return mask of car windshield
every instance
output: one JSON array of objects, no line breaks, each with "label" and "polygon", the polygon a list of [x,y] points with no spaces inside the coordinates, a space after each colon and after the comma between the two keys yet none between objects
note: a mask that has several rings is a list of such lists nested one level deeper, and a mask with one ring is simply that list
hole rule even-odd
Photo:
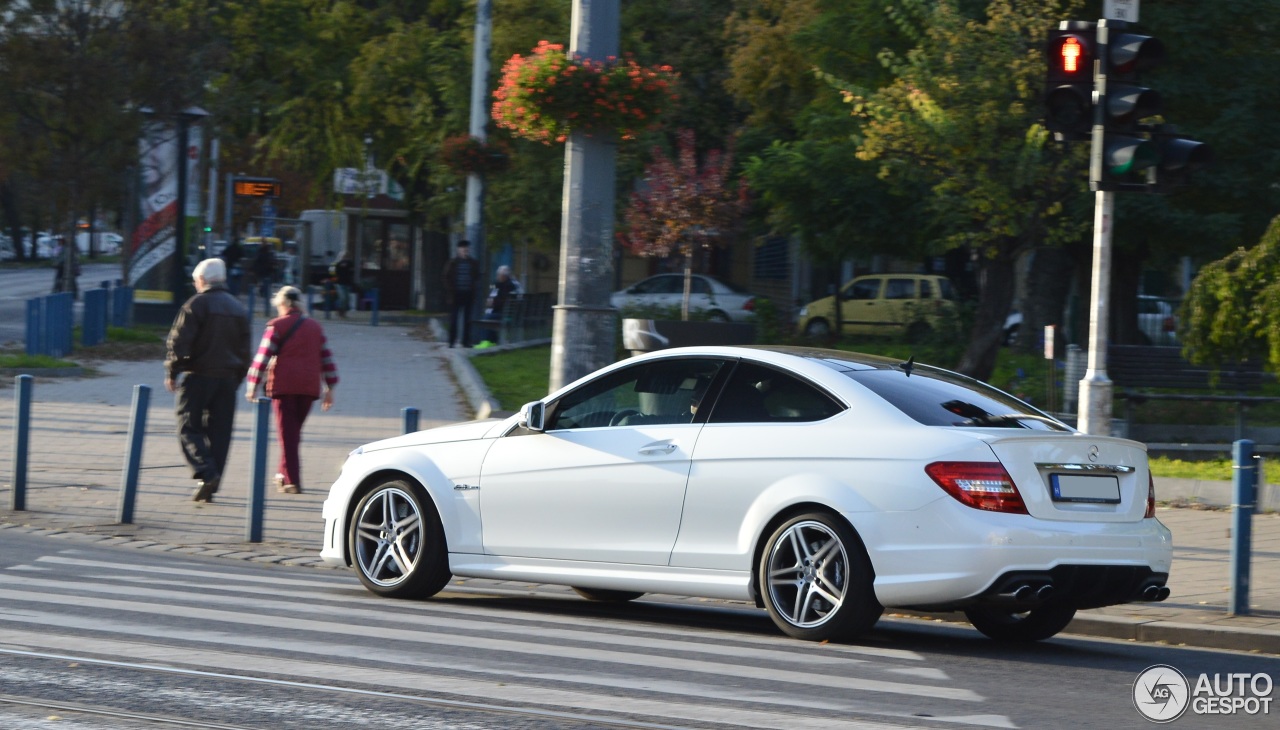
[{"label": "car windshield", "polygon": [[918,422],[932,426],[1021,428],[1037,430],[1069,430],[1051,417],[1010,395],[974,379],[926,366],[848,370],[844,374],[881,397]]}]

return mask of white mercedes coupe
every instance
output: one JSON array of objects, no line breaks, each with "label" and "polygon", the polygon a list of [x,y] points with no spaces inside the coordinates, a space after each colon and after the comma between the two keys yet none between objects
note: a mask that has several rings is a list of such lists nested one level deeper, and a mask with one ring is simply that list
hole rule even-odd
[{"label": "white mercedes coupe", "polygon": [[1165,599],[1172,556],[1171,532],[1154,517],[1154,494],[1145,447],[1131,440],[1083,434],[998,389],[950,371],[920,364],[833,350],[775,347],[693,347],[666,350],[617,362],[528,405],[511,418],[446,426],[367,444],[351,452],[324,505],[325,535],[321,556],[328,564],[354,566],[361,582],[375,594],[396,597],[432,597],[454,576],[568,585],[588,600],[623,601],[658,593],[756,602],[787,635],[808,640],[848,639],[872,628],[885,608],[961,610],[979,631],[999,641],[1036,641],[1063,631],[1078,609]]}]

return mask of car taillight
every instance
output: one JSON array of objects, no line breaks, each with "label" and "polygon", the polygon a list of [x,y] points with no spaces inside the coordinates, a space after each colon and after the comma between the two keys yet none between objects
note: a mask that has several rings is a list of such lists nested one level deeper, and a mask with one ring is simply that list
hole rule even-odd
[{"label": "car taillight", "polygon": [[982,510],[1021,514],[1028,514],[1027,509],[1014,483],[1002,464],[989,462],[934,462],[925,467],[926,473],[951,496],[967,506]]},{"label": "car taillight", "polygon": [[1144,518],[1155,518],[1155,494],[1153,477],[1149,470],[1149,487]]},{"label": "car taillight", "polygon": [[755,301],[754,298],[748,298],[744,303],[742,308],[746,311],[753,312],[754,310]]}]

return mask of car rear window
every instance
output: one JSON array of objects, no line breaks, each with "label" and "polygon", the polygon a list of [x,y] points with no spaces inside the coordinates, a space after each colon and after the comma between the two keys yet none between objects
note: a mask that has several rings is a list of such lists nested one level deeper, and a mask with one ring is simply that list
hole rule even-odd
[{"label": "car rear window", "polygon": [[[1061,427],[1035,419],[1049,417],[1042,412],[1006,393],[983,383],[960,375],[924,366],[915,366],[908,372],[900,368],[881,368],[842,371],[844,375],[864,386],[915,420],[925,425],[952,427],[1001,427],[1040,430],[1065,430]],[[1026,419],[1002,418],[1014,414],[1034,416]]]}]

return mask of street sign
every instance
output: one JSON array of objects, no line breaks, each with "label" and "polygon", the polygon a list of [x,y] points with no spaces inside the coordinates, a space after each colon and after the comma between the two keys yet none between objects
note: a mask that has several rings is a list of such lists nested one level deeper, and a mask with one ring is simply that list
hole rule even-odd
[{"label": "street sign", "polygon": [[263,222],[261,228],[261,236],[266,238],[275,236],[276,220],[277,211],[272,200],[268,198],[263,201],[262,210]]},{"label": "street sign", "polygon": [[1105,0],[1104,7],[1103,17],[1107,19],[1120,20],[1130,22],[1137,22],[1139,19],[1139,0]]}]

